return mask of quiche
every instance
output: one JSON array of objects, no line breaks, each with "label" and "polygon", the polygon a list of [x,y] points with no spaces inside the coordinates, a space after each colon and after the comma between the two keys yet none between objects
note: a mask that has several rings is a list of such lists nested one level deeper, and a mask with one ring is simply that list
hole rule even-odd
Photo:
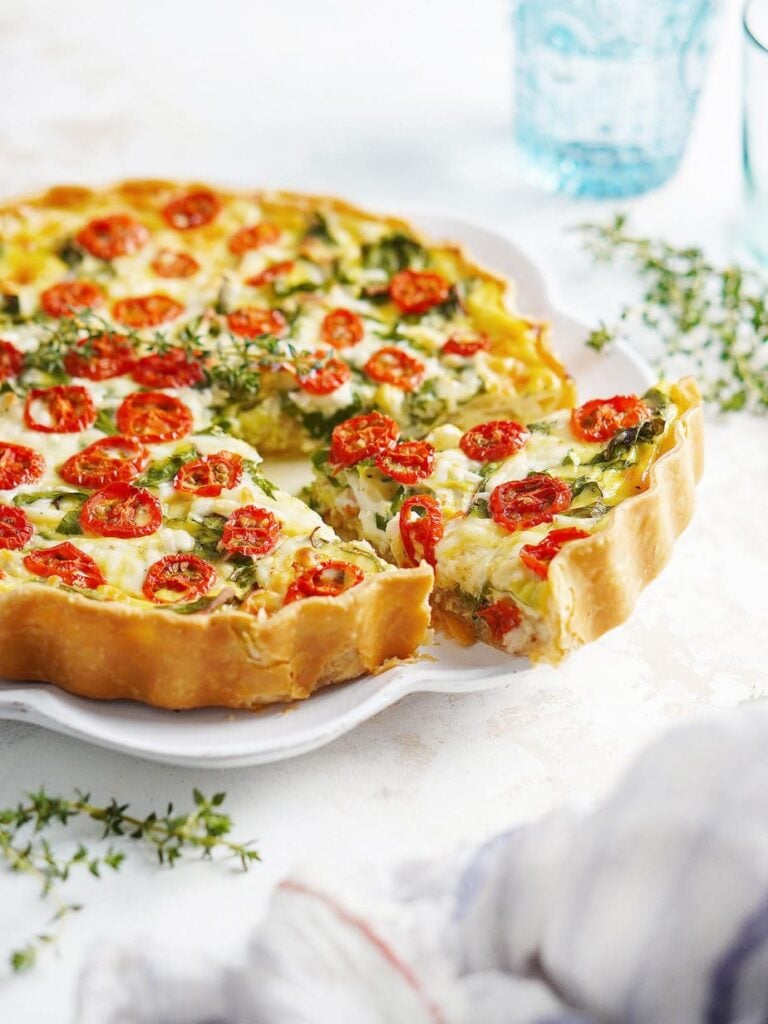
[{"label": "quiche", "polygon": [[[453,246],[428,242],[401,220],[368,214],[337,200],[278,192],[237,192],[163,181],[130,181],[105,190],[63,187],[0,208],[0,677],[45,680],[87,697],[134,699],[165,708],[248,707],[305,697],[317,689],[416,656],[430,628],[430,595],[438,622],[459,634],[539,657],[555,656],[609,627],[663,560],[650,508],[672,505],[679,490],[679,512],[665,538],[674,536],[690,512],[690,493],[679,489],[697,469],[699,446],[694,388],[686,382],[616,407],[617,428],[602,440],[572,437],[573,382],[550,348],[548,327],[514,310],[510,287]],[[515,531],[498,519],[495,496],[528,476],[527,466],[558,491],[549,523],[590,537],[557,537],[540,522]],[[621,556],[623,509],[632,510],[637,533],[628,549],[657,552],[599,601],[587,577]],[[312,457],[317,472],[310,494],[295,498],[272,484],[261,460],[264,455]],[[481,459],[466,438],[485,448]]]},{"label": "quiche", "polygon": [[488,421],[464,430],[454,425],[440,425],[419,441],[403,438],[394,420],[377,413],[352,419],[335,427],[330,446],[312,455],[316,476],[306,495],[310,504],[345,536],[367,540],[386,560],[405,567],[428,562],[435,570],[434,604],[442,621],[454,637],[469,643],[480,639],[511,654],[524,654],[535,660],[558,661],[576,647],[624,621],[641,589],[668,560],[672,543],[692,515],[694,487],[702,468],[700,395],[689,378],[671,385],[660,384],[642,396],[626,395],[594,400],[525,425],[509,418]]}]

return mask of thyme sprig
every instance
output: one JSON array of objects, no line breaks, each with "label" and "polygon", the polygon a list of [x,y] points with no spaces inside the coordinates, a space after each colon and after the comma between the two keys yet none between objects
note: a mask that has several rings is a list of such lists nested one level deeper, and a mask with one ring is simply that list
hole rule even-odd
[{"label": "thyme sprig", "polygon": [[586,342],[599,352],[620,336],[638,329],[650,343],[650,356],[660,373],[669,377],[688,372],[696,376],[705,398],[723,411],[745,410],[768,415],[768,278],[757,269],[732,264],[725,266],[714,265],[699,247],[677,247],[663,240],[636,237],[627,230],[627,216],[619,213],[609,223],[579,225],[585,248],[597,262],[625,261],[637,271],[645,289],[639,305],[625,304],[614,327],[601,322]]},{"label": "thyme sprig", "polygon": [[[244,871],[260,857],[249,843],[239,843],[229,838],[232,828],[231,818],[220,810],[226,795],[219,792],[208,798],[195,788],[193,795],[194,809],[179,813],[170,802],[164,815],[152,812],[143,817],[129,813],[130,805],[113,799],[104,806],[93,803],[89,794],[76,790],[72,798],[53,795],[41,788],[14,807],[0,809],[0,857],[10,871],[27,873],[41,884],[41,896],[52,901],[54,912],[45,928],[9,954],[9,964],[14,971],[23,971],[35,966],[40,950],[57,942],[62,921],[82,909],[82,904],[66,900],[59,891],[75,869],[84,869],[97,879],[104,870],[118,871],[127,855],[117,846],[132,841],[154,851],[160,864],[171,867],[190,849],[209,859],[219,852],[235,858]],[[70,855],[60,855],[48,835],[53,831],[59,831],[77,817],[98,823],[101,833],[96,842],[112,841],[104,850],[95,852],[81,841]]]}]

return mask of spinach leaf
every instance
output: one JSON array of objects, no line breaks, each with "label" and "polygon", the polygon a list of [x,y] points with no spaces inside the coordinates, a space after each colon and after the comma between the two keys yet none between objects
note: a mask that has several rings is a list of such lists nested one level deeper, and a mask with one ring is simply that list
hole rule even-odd
[{"label": "spinach leaf", "polygon": [[665,420],[660,417],[655,417],[644,421],[635,426],[619,431],[602,451],[598,452],[586,465],[605,465],[612,464],[612,468],[626,468],[633,464],[633,460],[627,460],[627,456],[638,443],[649,443],[662,434],[665,428]]},{"label": "spinach leaf", "polygon": [[77,266],[82,262],[85,256],[85,252],[80,246],[76,244],[72,238],[66,238],[60,245],[56,251],[56,254],[61,261],[70,268]]},{"label": "spinach leaf", "polygon": [[373,243],[364,244],[361,249],[361,257],[364,268],[382,270],[390,277],[399,271],[414,266],[422,267],[425,263],[427,254],[425,249],[415,240],[400,232],[396,232],[391,235],[386,236]]},{"label": "spinach leaf", "polygon": [[143,475],[134,481],[134,485],[140,487],[152,487],[171,480],[175,477],[182,465],[198,457],[197,451],[193,448],[187,448],[170,456],[164,460],[151,463]]},{"label": "spinach leaf", "polygon": [[55,529],[57,533],[64,535],[81,535],[83,531],[80,519],[82,509],[78,507],[66,513],[59,522]]},{"label": "spinach leaf", "polygon": [[60,490],[49,490],[18,494],[13,499],[13,504],[19,506],[31,505],[41,500],[48,500],[52,502],[55,508],[59,509],[74,501],[78,510],[89,494],[83,492]]},{"label": "spinach leaf", "polygon": [[194,553],[210,561],[217,557],[219,545],[227,517],[219,514],[214,513],[204,517],[201,522],[195,522],[192,532],[195,540]]}]

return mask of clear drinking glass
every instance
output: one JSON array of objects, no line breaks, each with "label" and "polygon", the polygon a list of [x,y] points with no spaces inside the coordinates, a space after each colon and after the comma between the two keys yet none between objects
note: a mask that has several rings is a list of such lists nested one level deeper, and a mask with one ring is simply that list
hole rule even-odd
[{"label": "clear drinking glass", "polygon": [[627,196],[662,184],[676,168],[684,149],[705,70],[713,14],[720,0],[515,0],[513,18],[516,46],[514,137],[540,185],[568,193],[596,197]]},{"label": "clear drinking glass", "polygon": [[745,6],[743,21],[745,36],[743,130],[743,158],[746,201],[745,232],[749,245],[762,261],[768,261],[768,0],[749,0]]}]

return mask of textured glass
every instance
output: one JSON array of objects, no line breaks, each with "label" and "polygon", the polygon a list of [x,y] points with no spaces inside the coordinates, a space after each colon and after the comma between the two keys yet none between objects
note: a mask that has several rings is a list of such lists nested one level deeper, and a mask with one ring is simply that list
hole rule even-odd
[{"label": "textured glass", "polygon": [[763,261],[768,262],[768,0],[752,0],[746,6],[744,18],[745,35],[743,152],[747,208],[745,222],[747,240],[755,253]]},{"label": "textured glass", "polygon": [[662,184],[676,168],[684,149],[704,73],[712,16],[720,0],[515,0],[513,17],[516,46],[515,132],[517,143],[542,185],[565,192],[599,197],[631,195]]}]

